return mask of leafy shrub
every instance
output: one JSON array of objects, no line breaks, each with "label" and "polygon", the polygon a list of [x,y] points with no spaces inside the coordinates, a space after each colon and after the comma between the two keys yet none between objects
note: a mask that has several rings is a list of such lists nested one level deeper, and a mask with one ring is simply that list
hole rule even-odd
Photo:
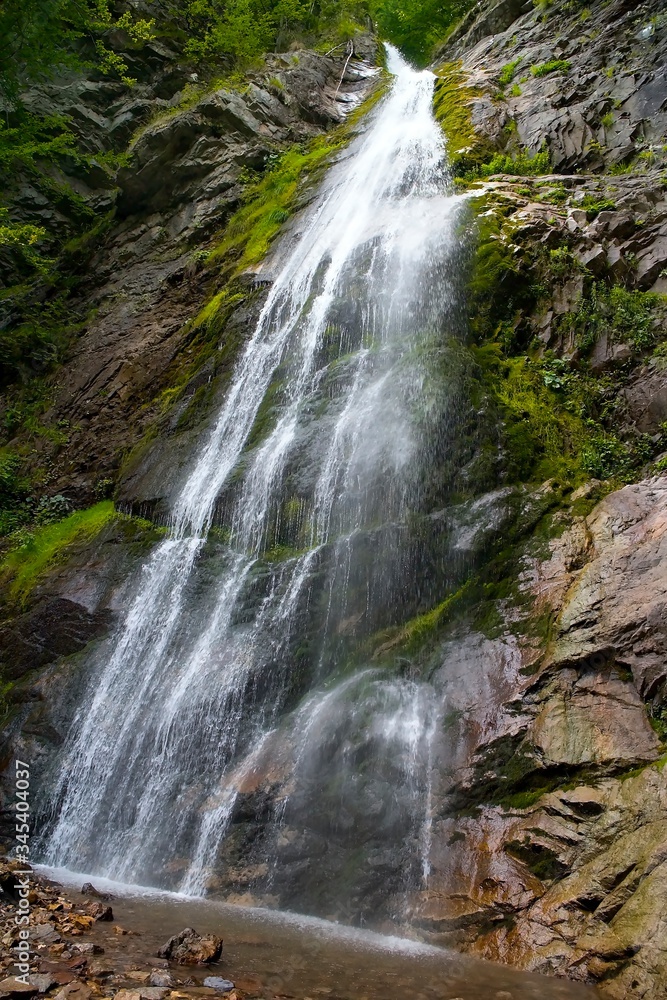
[{"label": "leafy shrub", "polygon": [[48,76],[55,69],[62,66],[77,67],[82,65],[81,38],[92,39],[98,58],[98,65],[102,71],[118,73],[127,84],[135,82],[127,76],[127,63],[104,44],[103,36],[113,29],[126,31],[133,43],[140,43],[152,37],[153,21],[134,17],[128,10],[119,16],[112,12],[110,0],[5,0],[0,8],[0,92],[11,105],[15,104],[20,85],[27,79],[40,79]]},{"label": "leafy shrub", "polygon": [[579,203],[580,207],[586,211],[587,221],[592,221],[603,211],[614,211],[616,207],[615,203],[610,199],[602,197],[598,197],[587,192]]},{"label": "leafy shrub", "polygon": [[624,476],[630,472],[633,464],[630,451],[618,437],[610,433],[600,433],[592,435],[582,451],[582,467],[590,476],[604,480],[617,476]]},{"label": "leafy shrub", "polygon": [[488,177],[494,174],[507,174],[515,176],[536,176],[551,172],[551,166],[548,152],[542,151],[532,155],[522,152],[515,155],[500,153],[495,154],[490,161],[482,165],[478,170],[478,176]]},{"label": "leafy shrub", "polygon": [[590,350],[605,331],[612,341],[629,343],[638,351],[642,351],[654,345],[657,338],[655,323],[656,309],[661,303],[660,296],[651,293],[626,289],[619,285],[608,288],[604,284],[593,282],[589,294],[582,301],[575,317],[575,326],[577,330],[577,346],[584,351]]}]

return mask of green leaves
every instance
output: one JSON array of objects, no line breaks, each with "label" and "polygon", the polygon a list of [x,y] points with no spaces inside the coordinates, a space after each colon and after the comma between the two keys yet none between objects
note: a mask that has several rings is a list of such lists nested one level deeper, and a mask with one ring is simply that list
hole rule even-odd
[{"label": "green leaves", "polygon": [[127,75],[127,65],[121,57],[102,43],[101,36],[112,29],[126,31],[134,44],[142,44],[152,38],[154,21],[138,18],[127,11],[119,17],[112,13],[110,0],[3,0],[0,10],[0,94],[12,105],[16,104],[19,91],[27,82],[48,78],[56,70],[65,66],[76,67],[82,64],[82,41],[91,41],[98,55],[100,69],[104,72],[116,74],[127,84],[134,82]]},{"label": "green leaves", "polygon": [[18,259],[29,271],[35,270],[43,274],[47,274],[51,261],[39,254],[38,245],[44,238],[46,234],[44,228],[29,224],[21,224],[12,222],[9,218],[7,210],[0,207],[0,255],[8,252]]},{"label": "green leaves", "polygon": [[381,34],[398,47],[410,59],[420,65],[428,63],[434,48],[446,35],[448,29],[474,5],[470,0],[372,0],[372,12]]}]

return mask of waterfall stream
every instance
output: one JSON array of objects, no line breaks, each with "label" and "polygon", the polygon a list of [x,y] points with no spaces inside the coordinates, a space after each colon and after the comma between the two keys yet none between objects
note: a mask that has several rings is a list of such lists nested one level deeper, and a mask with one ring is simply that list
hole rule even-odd
[{"label": "waterfall stream", "polygon": [[387,882],[397,896],[428,876],[432,763],[442,699],[428,681],[401,671],[388,672],[362,654],[367,638],[423,609],[431,543],[414,530],[415,517],[430,524],[425,469],[454,405],[434,370],[434,347],[454,322],[461,200],[451,193],[441,132],[432,115],[433,75],[413,70],[390,48],[391,88],[326,179],[285,250],[254,330],[244,346],[225,397],[201,444],[172,508],[172,528],[140,568],[128,612],[115,635],[94,653],[90,686],[63,750],[44,852],[47,863],[132,882],[165,886],[196,894],[227,887],[226,871],[253,860],[257,890],[306,909],[326,909],[328,901],[318,901],[317,878],[340,879],[341,897],[351,857],[366,844],[354,871],[372,870],[387,880],[386,846],[396,844],[396,871]]}]

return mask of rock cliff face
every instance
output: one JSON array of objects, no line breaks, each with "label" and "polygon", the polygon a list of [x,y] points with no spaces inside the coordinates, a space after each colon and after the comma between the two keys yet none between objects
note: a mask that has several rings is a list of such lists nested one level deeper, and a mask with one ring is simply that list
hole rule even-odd
[{"label": "rock cliff face", "polygon": [[[595,984],[610,998],[667,998],[667,477],[667,322],[663,295],[667,290],[667,83],[667,5],[563,1],[538,5],[504,0],[479,4],[450,37],[437,59],[436,109],[447,135],[454,174],[477,210],[479,243],[469,284],[471,439],[453,490],[448,482],[433,503],[451,541],[453,588],[414,632],[409,625],[378,637],[369,658],[431,679],[448,710],[436,743],[428,883],[409,898],[410,922],[426,937],[495,960]],[[95,485],[111,481],[124,514],[113,514],[93,540],[77,536],[56,568],[41,576],[22,607],[7,607],[0,643],[16,688],[5,756],[20,748],[44,773],[80,696],[80,649],[108,631],[124,603],[124,582],[137,557],[159,537],[162,507],[229,371],[234,352],[258,307],[271,265],[245,260],[227,307],[231,264],[207,257],[240,200],[248,174],[289,143],[320,135],[341,120],[341,105],[367,93],[374,43],[365,40],[353,61],[304,53],[275,56],[242,93],[214,90],[182,106],[183,72],[167,50],[155,48],[153,75],[137,98],[108,106],[100,88],[81,80],[34,94],[71,113],[89,135],[112,136],[120,147],[161,101],[166,115],[134,136],[132,163],[84,192],[103,211],[115,200],[116,218],[85,270],[78,308],[89,318],[66,367],[56,374],[47,425],[68,421],[67,443],[40,440],[36,460],[49,467],[52,487],[82,505],[100,497]],[[246,783],[216,890],[239,902],[290,903],[290,885],[267,882],[261,826],[285,779],[279,745],[271,745],[263,766]],[[388,919],[404,847],[387,842],[372,856],[373,877],[345,910],[327,897],[325,914],[355,921],[373,911]],[[295,879],[324,868],[333,850],[318,832],[286,829],[280,847]],[[223,317],[205,309],[218,299]]]},{"label": "rock cliff face", "polygon": [[[178,420],[196,390],[220,377],[229,366],[229,351],[212,357],[204,373],[198,358],[192,321],[220,286],[220,266],[207,266],[205,260],[252,180],[261,174],[268,160],[297,143],[308,141],[343,121],[346,112],[367,94],[373,82],[376,42],[362,37],[356,43],[357,56],[346,63],[345,51],[326,57],[308,51],[268,57],[262,69],[235,89],[195,89],[176,53],[158,43],[151,43],[145,60],[148,79],[125,97],[121,86],[79,78],[33,91],[27,104],[51,109],[70,118],[96,154],[129,146],[128,163],[113,173],[89,170],[84,177],[62,174],[96,214],[115,209],[113,221],[86,264],[82,282],[68,309],[82,318],[82,332],[71,345],[67,360],[49,384],[51,407],[42,415],[43,426],[67,428],[53,444],[44,437],[38,445],[40,466],[50,469],[50,487],[83,504],[96,498],[95,486],[102,480],[117,480],[121,460],[144,435],[166,405],[160,394],[178,385],[181,404]],[[66,224],[22,187],[15,199],[22,221],[39,222],[53,229]],[[244,293],[250,299],[255,288],[250,278]],[[20,433],[13,446],[21,447]]]},{"label": "rock cliff face", "polygon": [[[502,277],[511,294],[512,272],[542,285],[535,297],[505,312],[508,354],[530,349],[547,384],[552,372],[568,411],[588,414],[589,442],[600,432],[630,453],[640,438],[649,444],[632,477],[641,481],[610,492],[597,478],[559,500],[548,516],[551,525],[525,535],[511,573],[516,590],[496,603],[493,631],[461,628],[441,647],[437,662],[452,715],[440,749],[440,783],[429,890],[415,900],[415,920],[431,934],[479,955],[598,984],[608,997],[665,997],[667,830],[664,725],[666,687],[667,571],[664,557],[667,485],[660,475],[665,387],[661,349],[666,331],[660,298],[652,298],[651,337],[641,347],[629,326],[622,334],[610,310],[586,340],[583,317],[589,297],[619,285],[639,303],[642,292],[664,293],[667,260],[664,164],[667,94],[664,74],[667,18],[664,5],[554,3],[538,7],[503,2],[477,7],[448,41],[436,65],[441,88],[464,88],[468,128],[443,115],[455,167],[495,220],[491,238],[507,247],[512,264]],[[574,404],[567,378],[605,385],[606,413]],[[534,159],[546,151],[554,174],[540,176]],[[531,499],[561,490],[558,479],[547,481]],[[551,267],[539,264],[546,250]]]}]

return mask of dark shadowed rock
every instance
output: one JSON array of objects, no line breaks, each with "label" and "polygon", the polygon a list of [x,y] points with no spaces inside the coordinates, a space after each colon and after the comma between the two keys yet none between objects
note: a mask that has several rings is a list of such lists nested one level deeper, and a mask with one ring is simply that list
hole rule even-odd
[{"label": "dark shadowed rock", "polygon": [[8,679],[17,680],[31,670],[45,666],[60,656],[65,656],[79,651],[89,642],[106,634],[109,630],[114,619],[114,613],[107,609],[90,613],[83,605],[63,598],[53,597],[42,602],[30,611],[13,619],[0,629],[0,662]]}]

